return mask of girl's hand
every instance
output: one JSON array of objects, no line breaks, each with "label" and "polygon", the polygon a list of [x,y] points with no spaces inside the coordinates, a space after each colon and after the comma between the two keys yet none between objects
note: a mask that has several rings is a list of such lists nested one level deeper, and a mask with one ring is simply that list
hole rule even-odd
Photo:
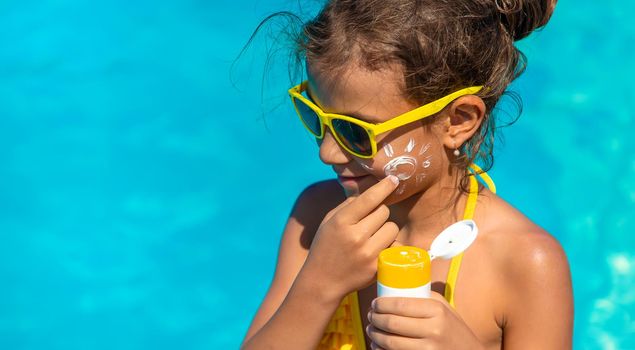
[{"label": "girl's hand", "polygon": [[313,240],[308,256],[302,269],[301,273],[307,273],[329,292],[333,298],[340,298],[353,291],[361,289],[373,283],[377,268],[377,261],[380,251],[388,247],[395,239],[399,231],[398,226],[392,222],[387,222],[390,213],[388,207],[381,203],[397,188],[398,180],[395,176],[388,176],[356,197],[350,197],[326,215],[319,227]]},{"label": "girl's hand", "polygon": [[467,325],[440,294],[432,291],[430,299],[386,297],[377,298],[373,301],[371,310],[368,315],[371,324],[367,327],[366,332],[372,341],[372,349],[399,350],[418,349],[483,349],[483,346]]}]

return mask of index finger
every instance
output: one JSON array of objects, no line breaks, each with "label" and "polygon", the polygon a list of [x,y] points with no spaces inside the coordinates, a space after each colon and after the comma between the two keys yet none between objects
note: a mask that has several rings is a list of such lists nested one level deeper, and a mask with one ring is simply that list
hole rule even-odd
[{"label": "index finger", "polygon": [[344,216],[349,223],[354,224],[358,222],[364,218],[375,209],[395,190],[399,183],[399,179],[395,175],[390,175],[385,178],[362,193],[357,197],[347,206],[341,209],[339,213]]},{"label": "index finger", "polygon": [[354,197],[347,197],[343,202],[339,204],[333,209],[332,209],[324,216],[323,221],[327,221],[334,215],[342,208],[344,207],[355,199]]}]

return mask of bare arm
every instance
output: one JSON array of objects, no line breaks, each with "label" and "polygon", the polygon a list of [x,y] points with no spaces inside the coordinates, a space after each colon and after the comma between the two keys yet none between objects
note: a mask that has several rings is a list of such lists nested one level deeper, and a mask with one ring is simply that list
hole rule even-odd
[{"label": "bare arm", "polygon": [[537,232],[529,236],[517,247],[513,247],[516,256],[508,268],[510,279],[508,285],[508,311],[503,334],[504,348],[516,350],[521,349],[571,349],[572,345],[573,319],[573,300],[571,280],[569,266],[564,252],[558,242],[545,232]]},{"label": "bare arm", "polygon": [[294,283],[284,301],[270,319],[258,331],[245,341],[241,349],[249,350],[260,349],[315,349],[320,341],[325,328],[341,300],[322,292],[322,288],[306,274],[300,274]]},{"label": "bare arm", "polygon": [[330,300],[328,296],[319,294],[323,291],[310,280],[298,275],[306,259],[314,235],[321,221],[329,210],[345,199],[337,183],[330,181],[317,183],[304,190],[297,200],[282,235],[275,275],[270,288],[252,322],[243,342],[243,349],[271,348],[292,349],[314,348],[319,341],[324,328],[338,305],[339,300]]},{"label": "bare arm", "polygon": [[[390,214],[389,209],[383,202],[397,187],[399,181],[397,177],[391,175],[381,180],[358,196],[351,196],[324,215],[317,210],[323,210],[324,206],[311,204],[305,207],[304,203],[314,203],[310,198],[322,198],[329,188],[308,191],[307,195],[302,195],[297,206],[298,212],[316,216],[321,220],[310,244],[310,252],[301,254],[299,249],[293,243],[281,250],[279,261],[280,271],[295,272],[299,264],[289,268],[286,262],[288,258],[296,263],[301,261],[300,257],[305,256],[300,269],[285,297],[285,286],[272,286],[273,293],[268,294],[265,302],[268,313],[277,308],[272,317],[259,316],[260,321],[268,319],[262,328],[252,327],[250,331],[251,337],[244,342],[244,349],[314,349],[318,344],[330,318],[345,295],[369,285],[374,279],[377,268],[377,257],[381,250],[389,246],[395,239],[400,230],[395,223],[387,221]],[[291,279],[281,275],[274,278],[274,282],[283,284]],[[294,229],[285,230],[285,236],[298,236]],[[326,198],[336,198],[331,192]]]}]

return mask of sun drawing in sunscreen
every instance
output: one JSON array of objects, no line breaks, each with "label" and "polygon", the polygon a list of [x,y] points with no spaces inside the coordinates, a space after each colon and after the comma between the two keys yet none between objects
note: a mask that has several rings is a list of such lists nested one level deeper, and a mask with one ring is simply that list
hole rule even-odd
[{"label": "sun drawing in sunscreen", "polygon": [[[405,154],[394,158],[387,163],[384,167],[384,172],[386,176],[393,175],[399,177],[400,183],[410,178],[417,173],[417,167],[418,163],[416,155],[412,153],[416,145],[415,140],[411,138],[404,150]],[[389,144],[384,147],[384,151],[387,156],[392,157],[394,154],[394,148]],[[432,155],[426,157],[422,164],[422,168],[428,168],[431,164],[430,159]],[[418,152],[420,156],[426,153],[430,147],[430,142],[422,147],[420,151]],[[406,183],[401,183],[395,193],[401,194],[406,190]],[[421,182],[425,177],[425,174],[421,173],[416,176],[417,183]]]},{"label": "sun drawing in sunscreen", "polygon": [[[413,139],[410,140],[404,151],[409,154],[399,156],[394,158],[387,163],[384,167],[384,172],[386,176],[393,175],[398,177],[401,182],[408,179],[415,173],[417,165],[417,159],[409,153],[414,149],[415,143]],[[394,153],[393,149],[391,145],[387,145],[385,148],[385,153],[393,155]]]}]

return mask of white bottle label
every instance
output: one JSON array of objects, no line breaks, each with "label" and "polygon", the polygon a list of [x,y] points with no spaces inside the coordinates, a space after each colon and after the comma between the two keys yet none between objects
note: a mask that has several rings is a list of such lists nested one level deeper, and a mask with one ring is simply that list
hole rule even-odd
[{"label": "white bottle label", "polygon": [[377,281],[377,297],[401,297],[424,298],[429,298],[431,291],[431,285],[432,284],[428,283],[420,287],[414,288],[394,288],[386,286]]}]

